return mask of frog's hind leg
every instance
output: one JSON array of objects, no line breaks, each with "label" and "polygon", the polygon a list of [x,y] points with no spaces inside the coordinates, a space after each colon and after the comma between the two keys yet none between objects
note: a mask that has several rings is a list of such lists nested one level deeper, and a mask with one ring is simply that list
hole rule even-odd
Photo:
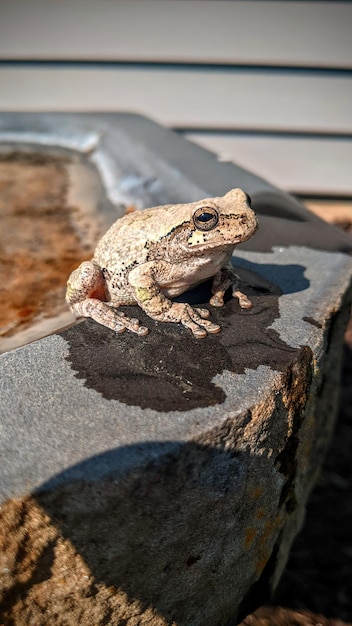
[{"label": "frog's hind leg", "polygon": [[[123,332],[127,329],[139,335],[144,335],[148,333],[148,328],[139,325],[139,321],[134,318],[130,318],[123,313],[112,309],[110,303],[105,302],[107,294],[106,295],[105,281],[101,269],[90,260],[81,264],[70,276],[67,285],[66,300],[70,307],[77,317],[89,317],[101,324],[119,333]],[[118,307],[115,303],[113,306]]]},{"label": "frog's hind leg", "polygon": [[252,308],[253,304],[245,294],[239,290],[239,287],[241,282],[240,278],[234,270],[230,263],[224,267],[214,276],[212,290],[213,295],[209,302],[213,306],[219,307],[223,306],[225,293],[230,286],[232,289],[232,295],[238,299],[240,307],[243,309],[247,309]]},{"label": "frog's hind leg", "polygon": [[127,329],[139,335],[145,335],[149,332],[147,328],[139,325],[139,320],[135,318],[130,318],[123,313],[112,309],[110,304],[106,303],[94,298],[86,298],[86,299],[71,306],[71,308],[77,316],[89,317],[101,324],[113,330],[118,333],[122,333]]}]

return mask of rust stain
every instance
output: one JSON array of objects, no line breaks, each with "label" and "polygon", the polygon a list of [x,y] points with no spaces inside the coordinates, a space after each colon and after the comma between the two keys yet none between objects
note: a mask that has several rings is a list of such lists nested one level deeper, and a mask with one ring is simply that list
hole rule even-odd
[{"label": "rust stain", "polygon": [[77,207],[67,205],[68,176],[67,165],[68,159],[43,155],[14,153],[10,155],[0,156],[0,214],[1,218],[0,243],[0,336],[10,336],[30,326],[36,319],[57,315],[66,309],[64,298],[66,280],[71,271],[82,261],[91,257],[93,253],[79,239],[74,227],[74,217]]},{"label": "rust stain", "polygon": [[249,549],[254,539],[257,534],[257,530],[254,528],[248,527],[250,528],[247,528],[244,541],[246,549]]},{"label": "rust stain", "polygon": [[263,488],[258,486],[249,490],[249,496],[254,500],[256,500],[260,498],[263,494]]},{"label": "rust stain", "polygon": [[257,561],[255,567],[257,575],[259,576],[263,570],[271,555],[273,546],[275,542],[278,533],[282,526],[282,514],[278,514],[272,519],[268,519],[265,524],[263,531],[258,534],[257,555],[256,553]]}]

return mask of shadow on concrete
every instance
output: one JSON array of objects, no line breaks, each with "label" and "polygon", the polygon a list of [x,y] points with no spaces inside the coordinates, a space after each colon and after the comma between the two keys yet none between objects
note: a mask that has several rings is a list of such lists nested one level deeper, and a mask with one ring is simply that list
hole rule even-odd
[{"label": "shadow on concrete", "polygon": [[[225,448],[227,432],[223,432],[218,446],[194,443],[151,443],[119,448],[103,453],[67,470],[42,487],[34,496],[65,538],[69,539],[89,567],[96,582],[126,593],[130,602],[138,600],[141,613],[151,606],[171,624],[201,626],[207,623],[220,626],[237,623],[237,606],[242,597],[246,596],[245,612],[253,610],[269,595],[269,580],[275,568],[277,555],[275,545],[281,530],[271,523],[276,514],[280,488],[271,467],[275,457],[269,459],[264,455],[252,457],[248,451]],[[249,542],[246,529],[253,528],[255,516],[261,509],[262,515],[259,525],[271,529],[264,542],[260,535]],[[270,417],[274,447],[281,444],[287,427],[274,415]],[[232,436],[239,437],[252,418],[249,412],[239,418]],[[135,460],[133,470],[123,471],[127,456]],[[265,553],[268,563],[259,577],[259,563]],[[250,592],[257,568],[258,574],[254,596]]]},{"label": "shadow on concrete", "polygon": [[298,201],[284,193],[276,190],[252,193],[253,207],[259,217],[260,228],[257,234],[248,241],[241,244],[241,248],[258,252],[271,252],[273,247],[288,246],[303,246],[318,250],[340,252],[351,254],[352,248],[350,236],[331,224],[326,222],[307,209]]}]

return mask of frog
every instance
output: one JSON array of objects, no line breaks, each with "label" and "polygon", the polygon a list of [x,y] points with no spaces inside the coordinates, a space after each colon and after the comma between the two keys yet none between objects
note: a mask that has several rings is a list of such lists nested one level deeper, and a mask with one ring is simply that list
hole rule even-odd
[{"label": "frog", "polygon": [[197,340],[220,332],[221,326],[211,321],[209,310],[203,306],[192,306],[188,303],[172,300],[212,277],[210,306],[223,307],[225,292],[231,287],[233,297],[237,299],[241,309],[250,309],[253,303],[240,289],[240,279],[234,270],[230,260],[236,246],[252,237],[258,228],[258,222],[248,194],[240,188],[234,188],[221,197],[206,198],[199,201],[181,204],[172,204],[131,212],[117,219],[98,242],[92,259],[84,262],[70,274],[67,285],[66,300],[75,317],[88,317],[117,333],[128,330],[140,336],[146,335],[150,330],[135,317],[131,317],[118,309],[122,306],[138,305],[149,317],[157,322],[168,322],[182,324]]}]

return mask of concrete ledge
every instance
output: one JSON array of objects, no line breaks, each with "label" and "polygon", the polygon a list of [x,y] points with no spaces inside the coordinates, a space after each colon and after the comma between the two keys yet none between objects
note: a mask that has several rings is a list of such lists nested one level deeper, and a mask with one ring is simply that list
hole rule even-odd
[{"label": "concrete ledge", "polygon": [[[120,337],[89,320],[0,357],[1,471],[2,508],[0,515],[4,585],[1,618],[21,624],[103,624],[108,623],[194,626],[234,624],[265,599],[280,577],[292,541],[303,520],[305,504],[318,471],[333,427],[342,338],[351,300],[351,239],[317,219],[292,199],[256,177],[233,166],[218,163],[213,156],[147,120],[130,116],[0,116],[0,131],[13,141],[28,130],[62,142],[80,137],[80,145],[89,146],[89,158],[98,165],[111,202],[140,202],[144,205],[191,200],[227,191],[235,183],[253,196],[261,227],[257,236],[239,248],[233,260],[255,305],[244,314],[232,300],[221,310],[212,310],[212,318],[222,325],[222,333],[202,341],[193,340],[181,327],[142,320],[152,331],[144,340],[127,333]],[[187,297],[201,303],[207,300],[207,285]],[[94,145],[82,140],[95,134],[99,139]],[[116,178],[107,176],[115,162]],[[19,548],[24,558],[15,561]]]}]

